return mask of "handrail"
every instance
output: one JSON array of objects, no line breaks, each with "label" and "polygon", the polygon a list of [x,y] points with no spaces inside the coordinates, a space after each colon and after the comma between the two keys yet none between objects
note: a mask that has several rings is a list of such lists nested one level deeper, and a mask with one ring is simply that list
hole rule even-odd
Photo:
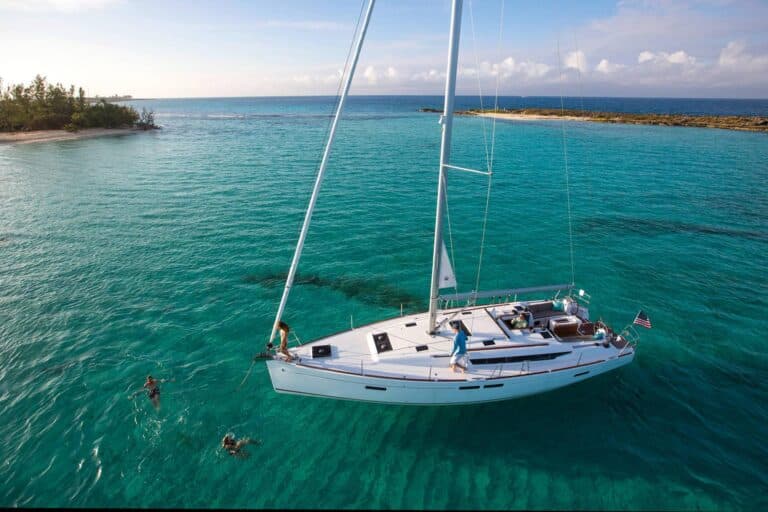
[{"label": "handrail", "polygon": [[440,295],[440,300],[451,301],[457,301],[473,299],[491,298],[501,296],[506,296],[543,291],[566,290],[570,290],[574,288],[575,284],[571,283],[569,284],[549,285],[545,286],[505,289],[476,292],[470,292],[458,294]]}]

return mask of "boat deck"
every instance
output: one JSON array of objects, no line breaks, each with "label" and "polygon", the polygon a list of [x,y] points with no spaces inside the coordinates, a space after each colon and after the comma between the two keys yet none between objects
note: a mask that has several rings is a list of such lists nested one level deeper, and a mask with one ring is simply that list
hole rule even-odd
[{"label": "boat deck", "polygon": [[[291,347],[290,351],[299,357],[292,362],[301,366],[343,373],[405,380],[448,381],[483,380],[526,375],[595,364],[618,356],[624,347],[595,340],[589,335],[578,332],[581,325],[590,330],[593,325],[586,320],[588,312],[584,309],[573,315],[546,307],[547,301],[530,301],[460,308],[441,311],[438,316],[438,330],[434,335],[428,334],[428,314],[424,313],[393,318],[325,337],[298,347]],[[460,320],[468,336],[467,346],[470,365],[466,373],[455,372],[448,367],[454,338],[449,322]],[[527,305],[533,313],[534,328],[515,328],[511,319]],[[560,330],[567,335],[558,336]]]}]

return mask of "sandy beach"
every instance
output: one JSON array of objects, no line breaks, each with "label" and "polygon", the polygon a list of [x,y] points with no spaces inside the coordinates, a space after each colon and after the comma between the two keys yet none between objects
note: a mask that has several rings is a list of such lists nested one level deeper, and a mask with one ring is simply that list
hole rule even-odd
[{"label": "sandy beach", "polygon": [[533,114],[511,113],[503,113],[483,113],[473,114],[479,117],[487,117],[508,120],[533,121],[542,120],[559,120],[582,121],[590,121],[594,119],[590,117],[581,117],[562,115],[549,115]]},{"label": "sandy beach", "polygon": [[26,144],[30,143],[73,140],[97,137],[108,136],[124,135],[136,133],[143,130],[132,128],[116,128],[112,129],[102,128],[92,128],[88,129],[83,129],[76,132],[69,132],[65,130],[45,130],[24,132],[0,133],[0,144],[7,143]]}]

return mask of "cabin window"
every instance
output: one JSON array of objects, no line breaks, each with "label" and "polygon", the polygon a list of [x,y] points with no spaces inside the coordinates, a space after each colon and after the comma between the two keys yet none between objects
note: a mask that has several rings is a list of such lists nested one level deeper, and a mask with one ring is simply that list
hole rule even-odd
[{"label": "cabin window", "polygon": [[479,365],[486,364],[513,363],[517,362],[528,361],[550,360],[565,355],[573,353],[569,351],[565,352],[542,354],[536,354],[520,356],[495,357],[493,358],[472,358],[470,363]]},{"label": "cabin window", "polygon": [[373,338],[377,353],[380,353],[388,351],[392,351],[392,346],[387,333],[379,333],[377,334],[373,334]]}]

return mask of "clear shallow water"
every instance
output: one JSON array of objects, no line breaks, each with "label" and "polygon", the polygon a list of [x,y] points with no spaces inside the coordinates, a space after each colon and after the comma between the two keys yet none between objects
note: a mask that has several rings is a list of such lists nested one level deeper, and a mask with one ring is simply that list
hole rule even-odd
[{"label": "clear shallow water", "polygon": [[[655,328],[644,331],[635,363],[614,373],[544,395],[497,404],[444,408],[390,407],[274,394],[264,365],[257,365],[243,387],[237,388],[269,331],[313,182],[333,101],[323,98],[154,100],[135,104],[154,108],[163,131],[123,137],[0,147],[0,506],[319,508],[460,508],[759,509],[767,507],[768,457],[765,349],[768,227],[768,143],[765,135],[718,130],[567,123],[566,130],[572,192],[577,284],[593,294],[593,313],[620,328],[642,307],[649,313]],[[366,322],[424,308],[428,288],[439,133],[436,115],[415,113],[419,106],[439,106],[439,98],[352,98],[329,168],[286,318],[303,340]],[[498,123],[496,167],[481,288],[560,283],[570,278],[560,122]],[[473,288],[486,180],[477,175],[451,174],[449,190],[457,275],[461,289]],[[458,118],[453,156],[458,166],[484,166],[482,119]],[[221,453],[217,443],[227,431],[264,440],[243,460]],[[143,394],[128,400],[148,373],[176,381],[162,385],[161,408],[157,413]],[[701,110],[739,110],[743,105],[705,103]]]}]

